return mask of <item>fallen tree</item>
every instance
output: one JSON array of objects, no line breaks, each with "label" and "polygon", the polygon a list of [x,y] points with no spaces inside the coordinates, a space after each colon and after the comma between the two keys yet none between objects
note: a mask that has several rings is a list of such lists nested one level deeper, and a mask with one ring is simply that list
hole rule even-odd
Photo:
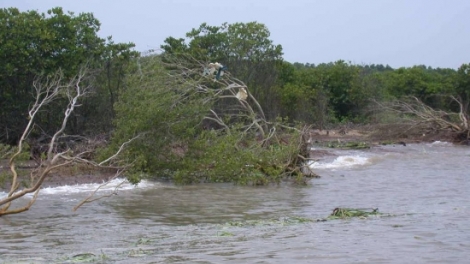
[{"label": "fallen tree", "polygon": [[389,112],[398,116],[400,121],[396,129],[390,128],[396,136],[403,136],[413,130],[418,130],[422,135],[445,132],[450,133],[453,140],[458,143],[468,143],[470,139],[469,117],[469,113],[465,111],[465,108],[461,100],[453,96],[449,96],[451,100],[458,105],[459,112],[454,112],[435,109],[427,105],[417,98],[413,97],[403,99],[389,102],[375,102],[381,112]]},{"label": "fallen tree", "polygon": [[[294,126],[287,125],[282,119],[268,120],[262,108],[245,83],[230,74],[228,69],[218,71],[224,67],[216,62],[203,62],[184,55],[173,56],[167,54],[142,57],[136,71],[129,76],[126,93],[121,96],[121,101],[117,106],[117,126],[111,142],[118,142],[140,132],[143,136],[134,142],[124,153],[124,163],[134,161],[133,174],[136,179],[147,177],[168,178],[176,183],[183,184],[206,182],[233,182],[239,184],[263,185],[289,178],[303,184],[307,177],[315,175],[307,166],[309,150],[308,143],[308,127],[300,125]],[[113,152],[117,147],[112,144],[110,148]]]},{"label": "fallen tree", "polygon": [[[281,118],[274,121],[268,121],[260,104],[250,91],[249,87],[241,80],[231,75],[229,71],[219,63],[197,61],[189,56],[167,57],[165,66],[170,70],[170,75],[181,83],[189,84],[195,91],[204,97],[203,103],[210,105],[210,109],[203,118],[203,122],[210,121],[208,128],[218,139],[212,138],[216,141],[234,137],[233,146],[224,146],[228,150],[233,147],[232,154],[243,157],[240,171],[235,170],[234,177],[241,177],[235,173],[251,175],[238,183],[248,183],[258,185],[266,184],[270,182],[293,177],[299,183],[305,183],[305,177],[318,176],[311,171],[308,165],[309,148],[308,141],[310,126],[288,126]],[[219,174],[227,173],[222,170],[213,170]],[[218,162],[211,162],[210,168],[215,166]]]},{"label": "fallen tree", "polygon": [[[99,163],[86,158],[90,151],[89,149],[75,154],[72,149],[62,149],[58,146],[59,139],[63,136],[68,122],[74,110],[80,106],[79,100],[91,92],[91,87],[87,79],[89,77],[86,68],[82,68],[78,74],[71,78],[66,78],[61,70],[52,76],[36,78],[32,85],[35,93],[35,100],[32,104],[28,113],[28,122],[13,153],[9,153],[9,168],[10,186],[7,195],[0,198],[0,216],[4,215],[20,213],[30,209],[36,201],[42,186],[50,174],[64,167],[76,164],[86,164],[95,168],[111,168],[107,166],[121,152],[123,148],[129,141],[123,144],[116,153]],[[24,152],[26,143],[34,127],[37,117],[44,107],[54,101],[60,99],[67,100],[68,103],[65,109],[61,125],[50,138],[44,153],[41,153],[39,165],[31,169],[29,174],[28,181],[20,180],[20,176],[18,172],[17,163],[18,159]],[[114,178],[122,174],[126,167],[112,167],[116,172]],[[88,197],[78,205],[81,205],[92,200],[92,197]],[[26,198],[28,201],[20,201],[20,198]]]}]

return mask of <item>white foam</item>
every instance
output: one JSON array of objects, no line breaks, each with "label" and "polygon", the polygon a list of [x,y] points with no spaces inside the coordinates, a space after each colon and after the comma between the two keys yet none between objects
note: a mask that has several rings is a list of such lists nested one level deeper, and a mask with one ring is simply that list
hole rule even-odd
[{"label": "white foam", "polygon": [[340,156],[330,162],[314,162],[309,165],[313,169],[332,169],[349,167],[360,166],[366,165],[371,163],[370,158],[362,156]]},{"label": "white foam", "polygon": [[[109,192],[130,190],[141,189],[145,189],[152,188],[159,185],[159,183],[143,180],[136,185],[130,183],[125,179],[115,179],[103,185],[105,183],[90,183],[86,184],[66,185],[54,187],[50,187],[42,188],[39,192],[39,196],[44,195],[68,195],[80,193],[89,193],[93,192],[98,188],[97,192]],[[6,192],[0,191],[0,200],[6,197],[9,194]],[[28,193],[23,197],[32,197],[34,193]]]},{"label": "white foam", "polygon": [[[141,189],[145,189],[154,187],[159,184],[154,182],[143,180],[138,184],[134,185],[130,183],[124,179],[114,179],[105,185],[102,183],[85,184],[69,185],[65,185],[56,187],[52,187],[42,188],[40,191],[40,195],[53,195],[58,194],[65,195],[81,193],[90,193],[94,191],[98,188],[98,192],[111,192],[117,190],[121,191],[126,190]],[[7,193],[2,191],[0,194],[0,199],[1,199],[7,196]],[[33,195],[32,193],[26,195],[27,198]]]},{"label": "white foam", "polygon": [[98,183],[87,184],[67,185],[55,187],[49,187],[41,189],[40,194],[51,194],[49,195],[58,194],[74,194],[79,193],[90,192],[94,191],[99,187],[98,191],[109,191],[122,190],[143,189],[155,186],[157,183],[150,182],[143,179],[139,184],[135,185],[131,184],[127,180],[123,179],[114,179],[105,185]]},{"label": "white foam", "polygon": [[436,141],[433,142],[428,145],[433,146],[452,146],[452,143],[448,142]]}]

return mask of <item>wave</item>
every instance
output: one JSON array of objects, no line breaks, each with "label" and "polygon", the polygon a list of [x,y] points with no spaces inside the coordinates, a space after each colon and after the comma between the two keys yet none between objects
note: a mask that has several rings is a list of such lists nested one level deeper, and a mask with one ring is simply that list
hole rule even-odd
[{"label": "wave", "polygon": [[453,144],[449,142],[441,141],[434,141],[434,142],[427,144],[430,146],[434,147],[439,146],[443,146],[447,147],[449,146],[453,146]]},{"label": "wave", "polygon": [[309,165],[311,169],[330,169],[343,168],[367,165],[371,163],[371,158],[362,156],[353,156],[347,155],[349,156],[340,156],[330,162],[314,162]]},{"label": "wave", "polygon": [[[67,195],[81,193],[90,193],[94,191],[98,188],[98,192],[111,192],[117,190],[121,191],[126,190],[141,189],[145,189],[154,187],[159,185],[159,183],[143,180],[136,185],[130,183],[124,179],[113,179],[108,183],[104,185],[104,183],[77,184],[75,185],[66,185],[54,187],[50,187],[42,188],[39,193],[41,195],[57,195],[55,194]],[[8,194],[4,192],[0,192],[0,199]],[[33,194],[29,194],[25,196],[30,196]]]}]

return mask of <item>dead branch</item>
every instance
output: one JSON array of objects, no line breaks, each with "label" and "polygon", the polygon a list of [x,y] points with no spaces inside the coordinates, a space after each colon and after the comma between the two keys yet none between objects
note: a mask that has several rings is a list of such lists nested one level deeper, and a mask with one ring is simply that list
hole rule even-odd
[{"label": "dead branch", "polygon": [[[66,162],[56,165],[58,159],[65,153],[60,153],[53,155],[52,151],[57,141],[57,137],[63,133],[69,117],[73,110],[77,105],[77,99],[84,95],[80,86],[82,80],[86,73],[86,70],[81,70],[79,74],[69,82],[63,82],[64,77],[62,72],[58,71],[54,76],[43,78],[39,77],[33,82],[33,86],[36,93],[35,100],[28,113],[28,122],[19,141],[17,150],[12,156],[9,161],[10,170],[12,175],[12,183],[8,195],[0,200],[0,215],[16,213],[22,212],[28,210],[36,200],[39,189],[47,175],[53,170],[65,165],[69,162]],[[49,149],[45,166],[36,176],[31,178],[37,181],[32,183],[32,187],[18,191],[19,186],[18,179],[18,174],[16,168],[15,161],[18,156],[23,150],[23,145],[32,128],[37,113],[46,105],[58,98],[61,92],[65,92],[69,100],[69,103],[64,115],[62,126],[54,135],[49,144]],[[11,202],[29,193],[35,193],[28,204],[17,209],[9,210]],[[72,87],[76,87],[76,93],[72,94],[70,90]]]},{"label": "dead branch", "polygon": [[[78,101],[87,94],[90,87],[86,85],[85,79],[88,78],[87,68],[82,68],[76,76],[65,82],[63,73],[59,70],[54,76],[43,78],[39,77],[34,81],[33,86],[35,90],[35,100],[28,113],[28,122],[19,141],[17,151],[10,157],[9,164],[12,180],[8,196],[0,198],[0,216],[10,214],[20,213],[30,209],[37,199],[41,186],[49,174],[61,167],[76,163],[86,163],[98,167],[104,167],[105,164],[114,159],[120,154],[125,146],[137,137],[123,143],[116,153],[104,161],[98,164],[92,161],[82,158],[83,152],[73,156],[71,151],[67,150],[57,153],[54,152],[58,139],[62,136],[71,115],[75,108],[80,106]],[[64,96],[69,100],[65,110],[61,125],[50,140],[48,146],[47,157],[39,166],[31,171],[30,176],[30,187],[26,187],[20,190],[19,187],[17,167],[15,163],[16,159],[23,150],[23,146],[31,130],[37,114],[45,106],[51,102],[61,97]],[[30,193],[34,193],[27,204],[17,208],[9,209],[14,201]],[[122,167],[119,174],[123,172]]]},{"label": "dead branch", "polygon": [[453,96],[451,96],[451,99],[455,101],[459,106],[460,111],[459,112],[459,118],[462,123],[461,127],[462,126],[464,130],[469,130],[469,127],[468,118],[469,120],[468,113],[463,112],[466,111],[463,109],[465,109],[463,104],[460,100]]},{"label": "dead branch", "polygon": [[125,171],[123,170],[118,170],[114,176],[104,183],[103,183],[96,188],[89,196],[84,199],[73,208],[73,212],[79,209],[82,205],[106,198],[107,198],[113,195],[117,195],[117,191],[121,185],[122,186],[126,181],[127,180],[124,180],[119,184],[115,187],[113,192],[109,194],[103,195],[95,198],[95,194],[102,188],[107,185],[113,180],[119,177]]},{"label": "dead branch", "polygon": [[[170,62],[164,64],[168,67],[170,76],[178,81],[176,83],[181,83],[192,84],[194,91],[205,94],[205,98],[202,102],[206,104],[216,102],[220,100],[230,100],[225,107],[227,111],[231,105],[237,105],[239,110],[237,116],[249,120],[249,131],[253,125],[257,129],[257,133],[264,139],[271,129],[268,124],[264,112],[259,103],[252,95],[244,82],[234,77],[227,71],[224,73],[223,78],[215,79],[214,76],[206,73],[210,63],[199,61],[187,54],[184,58],[179,58],[175,56],[170,58]],[[222,126],[225,130],[229,131],[227,124],[221,120],[226,116],[229,121],[231,117],[235,117],[234,113],[224,113],[220,108],[216,114],[213,108],[210,114],[203,119],[211,120]],[[215,90],[213,87],[214,85],[218,86]]]},{"label": "dead branch", "polygon": [[[411,97],[407,100],[396,101],[384,103],[379,102],[375,102],[382,110],[389,111],[404,116],[415,118],[408,121],[413,124],[409,129],[419,126],[423,126],[436,131],[450,130],[457,135],[465,134],[467,140],[470,139],[470,134],[468,120],[468,113],[464,113],[464,108],[462,102],[454,96],[449,97],[458,104],[460,109],[459,113],[447,112],[439,109],[435,109],[427,105],[417,98],[415,97]],[[459,122],[454,121],[459,119]]]},{"label": "dead branch", "polygon": [[102,166],[107,163],[117,158],[120,153],[122,152],[126,145],[127,145],[133,141],[141,136],[142,135],[138,135],[130,139],[122,144],[121,145],[116,153],[115,152],[112,156],[96,165],[98,166]]},{"label": "dead branch", "polygon": [[[306,170],[308,161],[307,144],[303,134],[308,130],[300,130],[280,123],[268,121],[260,104],[250,91],[249,87],[241,80],[231,75],[229,68],[221,78],[215,78],[211,67],[218,63],[210,62],[201,62],[188,55],[182,55],[174,56],[168,53],[164,63],[171,77],[179,81],[175,82],[186,87],[192,87],[193,92],[203,95],[202,104],[210,104],[210,112],[203,118],[212,121],[229,134],[239,133],[242,147],[268,150],[272,146],[289,145],[292,152],[283,157],[283,164],[258,164],[257,169],[264,173],[271,173],[262,170],[268,167],[274,167],[278,171],[283,171],[282,176],[304,176],[313,174],[313,172]],[[302,136],[298,139],[293,137],[298,133]],[[238,142],[234,148],[239,149]]]},{"label": "dead branch", "polygon": [[79,106],[78,103],[78,99],[85,96],[89,91],[90,87],[88,86],[82,87],[82,82],[85,77],[87,73],[86,68],[81,68],[80,72],[65,85],[63,90],[66,95],[68,100],[68,104],[65,110],[64,114],[64,118],[63,118],[61,127],[57,130],[50,141],[49,148],[47,154],[47,159],[51,161],[54,159],[53,152],[58,137],[62,135],[66,127],[69,118],[75,108]]},{"label": "dead branch", "polygon": [[225,129],[228,134],[232,133],[230,131],[230,129],[225,123],[217,114],[214,110],[210,110],[214,117],[211,117],[207,116],[203,118],[205,119],[215,121],[216,123],[225,128]]}]

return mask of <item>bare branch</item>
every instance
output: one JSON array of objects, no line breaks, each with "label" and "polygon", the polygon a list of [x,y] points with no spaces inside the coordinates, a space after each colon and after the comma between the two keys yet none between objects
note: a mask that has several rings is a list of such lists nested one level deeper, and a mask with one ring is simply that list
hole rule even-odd
[{"label": "bare branch", "polygon": [[230,129],[225,123],[217,114],[214,110],[210,110],[214,117],[211,117],[207,116],[203,118],[205,119],[215,121],[216,123],[225,128],[227,133],[230,134]]},{"label": "bare branch", "polygon": [[[460,108],[459,113],[448,112],[430,107],[415,97],[411,97],[410,100],[395,101],[386,103],[375,102],[382,110],[389,111],[404,116],[408,116],[414,118],[408,120],[417,127],[418,125],[427,127],[436,131],[443,130],[449,130],[456,134],[456,135],[467,134],[466,139],[470,138],[468,119],[468,114],[464,112],[464,107],[461,101],[453,96],[449,97],[458,104]],[[458,116],[459,123],[455,122]]]},{"label": "bare branch", "polygon": [[130,139],[122,144],[121,145],[117,152],[110,157],[103,161],[98,164],[98,166],[102,166],[107,163],[114,159],[124,150],[125,146],[132,142],[134,140],[140,137],[140,135],[138,135]]},{"label": "bare branch", "polygon": [[456,97],[452,96],[451,95],[451,99],[458,103],[460,109],[459,116],[460,119],[462,123],[462,125],[465,130],[469,130],[468,117],[468,116],[465,112],[464,107],[460,99],[459,101]]},{"label": "bare branch", "polygon": [[74,211],[78,210],[81,206],[87,203],[89,203],[105,198],[109,197],[113,195],[117,195],[117,191],[121,185],[122,186],[126,181],[127,180],[123,180],[121,183],[117,185],[112,193],[104,195],[98,197],[94,197],[95,195],[99,190],[107,185],[113,180],[119,177],[123,172],[123,170],[119,170],[114,176],[107,181],[98,186],[92,193],[73,208],[73,212]]},{"label": "bare branch", "polygon": [[52,162],[53,156],[53,151],[58,137],[62,134],[66,127],[68,120],[70,116],[74,110],[78,105],[78,99],[84,96],[88,91],[89,87],[82,87],[81,84],[83,79],[87,73],[86,69],[81,69],[78,75],[69,82],[65,87],[65,92],[69,101],[64,113],[64,118],[63,118],[61,127],[56,131],[52,138],[50,142],[49,147],[47,154],[47,159]]},{"label": "bare branch", "polygon": [[[69,119],[74,110],[79,106],[79,100],[88,93],[90,87],[84,85],[84,80],[88,75],[86,68],[82,68],[78,74],[65,83],[62,72],[58,71],[55,76],[43,78],[38,78],[32,83],[36,93],[35,100],[28,113],[29,121],[22,135],[18,144],[18,149],[12,156],[9,163],[12,181],[8,195],[0,199],[0,215],[14,214],[26,211],[35,203],[42,185],[45,180],[50,173],[55,170],[73,163],[83,163],[90,164],[96,167],[103,167],[104,164],[114,159],[121,153],[125,146],[138,136],[124,143],[115,154],[99,164],[82,158],[83,152],[73,156],[70,150],[66,150],[58,153],[54,153],[55,147],[59,138],[63,133],[67,125]],[[31,171],[30,176],[31,182],[30,186],[19,190],[18,175],[15,162],[18,156],[23,150],[23,145],[33,126],[33,123],[37,114],[44,106],[60,97],[61,95],[65,95],[68,100],[61,126],[57,130],[52,137],[48,145],[47,159],[41,163],[39,167]],[[12,202],[30,193],[35,193],[27,204],[14,209],[10,209]],[[125,168],[120,168],[115,176],[120,175]]]},{"label": "bare branch", "polygon": [[[186,93],[198,94],[197,99],[209,108],[208,113],[203,119],[212,121],[218,129],[223,129],[229,135],[239,135],[235,148],[244,151],[240,148],[252,148],[256,151],[268,151],[282,148],[268,148],[272,146],[289,145],[289,151],[293,152],[283,164],[259,165],[263,166],[272,166],[283,171],[285,175],[302,175],[301,167],[304,166],[305,160],[299,157],[295,150],[302,150],[301,156],[305,156],[306,143],[301,139],[293,139],[297,133],[303,133],[297,129],[289,126],[268,121],[260,104],[252,94],[249,87],[241,80],[231,75],[228,69],[221,78],[216,78],[211,72],[211,62],[201,62],[188,55],[177,55],[167,54],[165,61],[170,62],[166,64],[170,76],[177,80],[176,84],[181,84],[185,87],[192,87],[192,91],[185,90]],[[282,155],[282,160],[286,156]]]}]

